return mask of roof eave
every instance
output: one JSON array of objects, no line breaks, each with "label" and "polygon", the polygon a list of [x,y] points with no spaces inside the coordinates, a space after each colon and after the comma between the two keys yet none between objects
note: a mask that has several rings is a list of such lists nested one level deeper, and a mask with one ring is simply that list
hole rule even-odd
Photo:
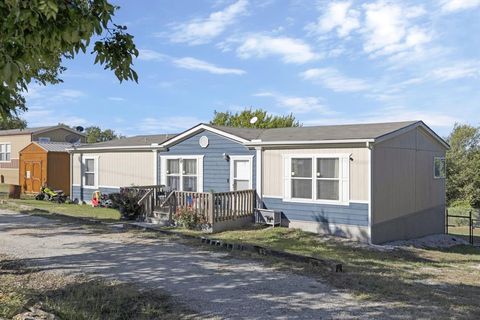
[{"label": "roof eave", "polygon": [[114,146],[110,147],[106,146],[102,147],[80,147],[76,148],[76,147],[65,149],[69,152],[72,153],[88,151],[119,151],[117,150],[124,151],[135,151],[156,150],[165,150],[164,146],[158,145],[149,145],[147,146],[144,145],[140,146]]},{"label": "roof eave", "polygon": [[323,140],[301,141],[252,141],[244,144],[248,147],[265,146],[288,146],[303,145],[307,146],[312,145],[330,144],[334,144],[369,143],[374,143],[376,139],[343,139],[339,140]]}]

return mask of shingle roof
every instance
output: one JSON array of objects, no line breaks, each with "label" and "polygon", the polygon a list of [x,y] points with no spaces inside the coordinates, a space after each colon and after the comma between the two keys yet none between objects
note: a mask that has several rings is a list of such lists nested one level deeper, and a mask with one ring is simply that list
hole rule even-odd
[{"label": "shingle roof", "polygon": [[64,125],[56,125],[52,126],[34,127],[31,128],[19,129],[0,130],[0,136],[13,135],[30,134],[34,134],[38,132],[42,132],[50,129],[63,128],[64,128],[71,131],[75,131],[75,132],[81,135],[85,135],[85,134],[81,132],[77,132],[75,130]]},{"label": "shingle roof", "polygon": [[419,121],[409,121],[405,122],[376,123],[360,124],[336,125],[300,127],[284,128],[266,129],[257,137],[264,142],[287,141],[307,141],[330,140],[368,139],[375,139],[388,134],[417,123]]},{"label": "shingle roof", "polygon": [[34,142],[44,149],[50,152],[66,152],[67,147],[68,148],[70,148],[74,145],[70,143],[60,142]]},{"label": "shingle roof", "polygon": [[239,128],[209,125],[209,126],[237,136],[249,140],[259,139],[263,142],[290,141],[308,141],[331,140],[366,139],[374,139],[414,124],[419,121],[407,121],[403,122],[373,123],[338,125],[308,126],[300,127],[278,128],[266,129],[244,128]]},{"label": "shingle roof", "polygon": [[131,137],[112,140],[109,141],[90,144],[85,144],[80,147],[83,148],[99,148],[106,147],[104,148],[115,147],[119,147],[142,146],[149,146],[153,143],[157,143],[160,144],[176,135],[174,134],[159,134],[155,135],[140,135]]}]

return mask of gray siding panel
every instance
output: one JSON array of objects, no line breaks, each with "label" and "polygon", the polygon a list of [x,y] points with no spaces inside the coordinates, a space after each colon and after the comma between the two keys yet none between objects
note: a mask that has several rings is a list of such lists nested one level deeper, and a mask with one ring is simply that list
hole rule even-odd
[{"label": "gray siding panel", "polygon": [[93,192],[99,189],[101,193],[103,193],[107,194],[119,192],[120,188],[104,188],[94,189],[86,188],[82,188],[79,186],[73,186],[72,188],[72,192],[71,199],[78,199],[81,201],[90,201],[92,197]]},{"label": "gray siding panel", "polygon": [[[171,147],[166,151],[159,152],[159,156],[166,155],[177,155],[181,156],[192,155],[204,155],[203,167],[203,173],[204,179],[203,184],[203,188],[205,192],[213,190],[216,192],[230,191],[230,162],[223,159],[223,153],[230,155],[253,155],[252,167],[253,173],[253,187],[255,188],[256,173],[255,150],[250,150],[241,144],[211,132],[207,131],[203,131]],[[205,148],[200,147],[198,139],[202,136],[207,136],[209,140],[209,145]],[[160,182],[161,162],[159,157],[158,165],[158,180]]]},{"label": "gray siding panel", "polygon": [[282,211],[285,218],[289,220],[295,220],[331,224],[341,224],[357,226],[368,226],[368,204],[358,203],[351,203],[347,206],[321,204],[309,203],[301,203],[285,202],[281,199],[277,198],[265,198],[264,196],[263,201],[264,206],[268,209]]}]

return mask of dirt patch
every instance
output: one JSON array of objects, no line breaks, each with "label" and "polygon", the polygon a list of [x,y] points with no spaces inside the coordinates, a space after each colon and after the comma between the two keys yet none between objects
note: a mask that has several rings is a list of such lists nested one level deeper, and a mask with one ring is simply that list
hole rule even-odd
[{"label": "dirt patch", "polygon": [[432,235],[416,239],[406,240],[400,240],[387,243],[383,246],[390,247],[405,247],[428,248],[448,248],[459,245],[469,245],[468,241],[460,237],[444,234],[439,234],[435,235]]}]

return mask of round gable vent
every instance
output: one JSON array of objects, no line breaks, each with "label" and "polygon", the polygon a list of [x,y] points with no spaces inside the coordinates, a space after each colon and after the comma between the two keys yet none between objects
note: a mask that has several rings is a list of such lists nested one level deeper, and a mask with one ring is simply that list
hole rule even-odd
[{"label": "round gable vent", "polygon": [[209,140],[207,136],[201,136],[199,140],[199,144],[202,148],[206,148],[208,146],[209,142]]}]

